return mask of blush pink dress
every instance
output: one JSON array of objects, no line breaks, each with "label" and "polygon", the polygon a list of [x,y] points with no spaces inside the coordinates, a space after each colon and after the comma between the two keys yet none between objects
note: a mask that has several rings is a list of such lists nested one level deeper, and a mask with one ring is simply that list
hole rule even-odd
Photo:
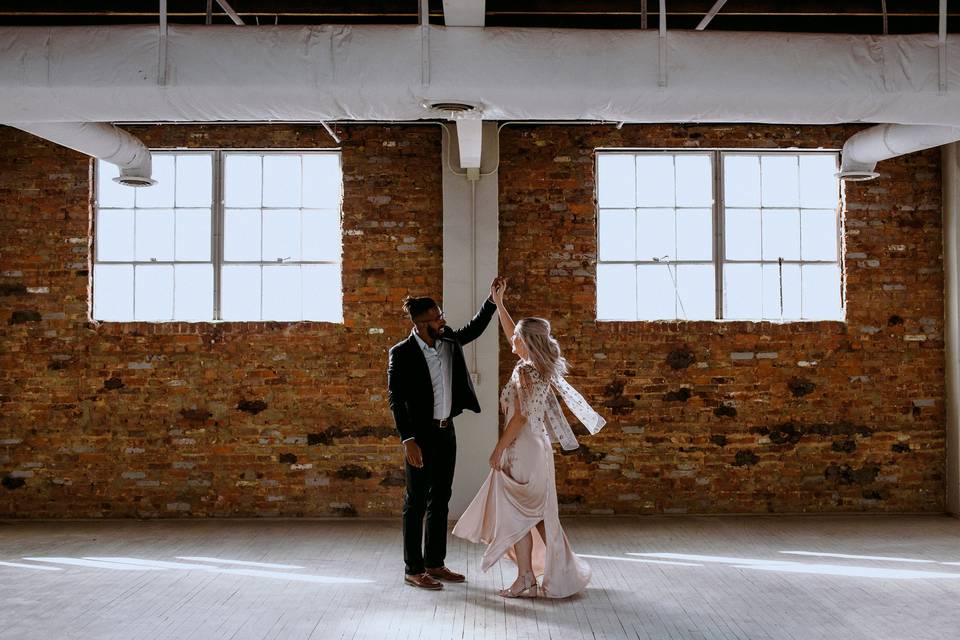
[{"label": "blush pink dress", "polygon": [[[473,542],[488,545],[482,559],[482,571],[486,571],[505,555],[515,562],[513,545],[531,531],[533,539],[533,567],[535,575],[542,576],[541,590],[546,597],[565,598],[586,588],[591,576],[589,564],[574,554],[559,521],[553,449],[544,418],[549,403],[555,400],[551,386],[530,363],[521,362],[514,370],[510,380],[501,392],[500,402],[508,424],[518,404],[527,420],[516,439],[503,453],[501,470],[491,470],[477,494],[453,529],[453,534]],[[545,540],[541,537],[535,525],[544,522]]]}]

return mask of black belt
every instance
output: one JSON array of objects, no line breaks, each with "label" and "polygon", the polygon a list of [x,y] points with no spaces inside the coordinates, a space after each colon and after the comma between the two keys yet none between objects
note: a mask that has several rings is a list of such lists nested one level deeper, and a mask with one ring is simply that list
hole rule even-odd
[{"label": "black belt", "polygon": [[441,428],[445,428],[452,425],[452,418],[447,418],[443,419],[433,419],[433,423],[435,427]]}]

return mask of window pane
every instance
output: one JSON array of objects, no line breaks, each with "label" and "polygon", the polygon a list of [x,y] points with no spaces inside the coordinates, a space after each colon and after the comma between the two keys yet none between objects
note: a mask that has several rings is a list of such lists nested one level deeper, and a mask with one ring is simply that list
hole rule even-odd
[{"label": "window pane", "polygon": [[98,159],[97,168],[97,202],[99,207],[133,208],[136,188],[118,184],[112,179],[119,176],[119,168],[115,165]]},{"label": "window pane", "polygon": [[804,319],[819,320],[843,320],[843,312],[840,302],[840,274],[838,265],[802,265],[802,315]]},{"label": "window pane", "polygon": [[248,207],[257,208],[261,207],[262,161],[260,156],[251,154],[229,154],[225,156],[224,177],[224,189],[225,207]]},{"label": "window pane", "polygon": [[678,210],[676,214],[677,236],[677,260],[711,260],[713,255],[712,211],[708,209],[691,209],[687,210]]},{"label": "window pane", "polygon": [[128,261],[134,259],[134,211],[127,209],[116,210],[104,209],[97,212],[97,226],[95,239],[98,261]]},{"label": "window pane", "polygon": [[636,189],[636,174],[635,159],[633,154],[609,154],[599,153],[597,157],[597,175],[598,205],[602,208],[631,208],[635,207]]},{"label": "window pane", "polygon": [[[800,266],[795,264],[784,264],[781,271],[780,265],[763,265],[762,277],[763,285],[763,318],[777,320],[796,320],[801,318],[801,295]],[[783,307],[781,313],[781,284],[782,286],[782,301]]]},{"label": "window pane", "polygon": [[112,321],[127,321],[133,319],[133,265],[95,265],[93,283],[93,316],[95,320]]},{"label": "window pane", "polygon": [[800,205],[803,207],[835,209],[839,201],[839,183],[835,175],[838,170],[836,154],[831,153],[827,154],[806,154],[800,155],[799,162],[800,188]]},{"label": "window pane", "polygon": [[601,320],[636,320],[636,267],[632,265],[621,265],[597,264],[597,318]]},{"label": "window pane", "polygon": [[135,251],[135,260],[140,261],[172,261],[174,256],[174,211],[170,209],[136,210]]},{"label": "window pane", "polygon": [[725,235],[724,240],[726,258],[732,260],[761,260],[761,218],[759,209],[727,209],[724,214],[725,220]]},{"label": "window pane", "polygon": [[713,203],[712,184],[712,165],[710,156],[702,155],[687,155],[677,155],[675,159],[677,192],[676,197],[678,207],[710,207]]},{"label": "window pane", "polygon": [[642,209],[637,212],[636,255],[638,260],[650,261],[654,258],[666,258],[672,260],[676,259],[676,221],[674,209]]},{"label": "window pane", "polygon": [[261,256],[260,210],[233,210],[227,209],[225,213],[224,230],[224,259],[230,261],[259,261]]},{"label": "window pane", "polygon": [[303,255],[302,259],[310,261],[336,261],[340,259],[342,249],[340,215],[338,210],[304,210],[302,220],[303,235],[302,239]]},{"label": "window pane", "polygon": [[301,268],[302,288],[302,310],[304,320],[335,322],[343,323],[341,274],[339,265],[305,265]]},{"label": "window pane", "polygon": [[836,214],[835,210],[803,210],[801,214],[801,256],[803,260],[837,260],[837,240],[838,232]]},{"label": "window pane", "polygon": [[674,159],[673,155],[663,154],[650,155],[650,154],[636,156],[637,192],[637,207],[675,207],[675,192]]},{"label": "window pane", "polygon": [[733,154],[724,156],[724,201],[727,207],[759,207],[761,203],[760,192],[760,162],[758,156]]},{"label": "window pane", "polygon": [[341,202],[342,178],[339,154],[306,154],[302,156],[303,168],[303,207],[333,209],[339,209]]},{"label": "window pane", "polygon": [[163,207],[170,208],[174,206],[175,181],[174,158],[173,154],[162,154],[152,153],[152,177],[158,182],[154,185],[136,188],[135,193],[136,207]]},{"label": "window pane", "polygon": [[799,205],[799,188],[798,157],[794,155],[777,154],[779,155],[761,156],[761,183],[762,207],[795,207]]},{"label": "window pane", "polygon": [[723,269],[724,303],[724,319],[760,319],[762,315],[761,290],[761,264],[725,264]]},{"label": "window pane", "polygon": [[152,321],[171,320],[173,316],[173,265],[140,265],[135,267],[135,319],[139,321]]},{"label": "window pane", "polygon": [[269,266],[263,266],[262,275],[263,279],[262,320],[289,321],[298,321],[302,318],[301,305],[302,296],[299,265]]},{"label": "window pane", "polygon": [[796,260],[800,258],[800,237],[799,210],[762,210],[762,252],[764,260],[777,260],[781,258],[788,260]]},{"label": "window pane", "polygon": [[204,154],[191,154],[176,156],[176,207],[210,207],[212,202],[212,159],[210,155]]},{"label": "window pane", "polygon": [[196,261],[203,261],[210,260],[211,242],[211,213],[209,209],[178,209],[175,213],[176,217],[175,232],[175,260]]},{"label": "window pane", "polygon": [[213,265],[174,265],[174,282],[175,286],[174,307],[174,319],[189,321],[207,321],[213,319]]},{"label": "window pane", "polygon": [[677,310],[679,317],[689,320],[712,320],[716,318],[715,299],[716,287],[714,265],[676,265],[678,306]]},{"label": "window pane", "polygon": [[253,321],[260,320],[261,292],[261,267],[249,265],[235,265],[222,267],[221,286],[221,317],[225,320],[242,320]]},{"label": "window pane", "polygon": [[301,175],[300,156],[284,155],[265,155],[263,159],[263,207],[301,207]]},{"label": "window pane", "polygon": [[671,270],[677,268],[673,265],[637,265],[637,316],[639,320],[677,319],[676,290],[674,283],[674,274]]},{"label": "window pane", "polygon": [[603,261],[631,261],[636,259],[636,213],[634,209],[624,210],[608,210],[599,211],[599,222],[598,241],[599,259]]},{"label": "window pane", "polygon": [[300,261],[300,210],[265,210],[262,215],[263,243],[263,262],[282,261]]}]

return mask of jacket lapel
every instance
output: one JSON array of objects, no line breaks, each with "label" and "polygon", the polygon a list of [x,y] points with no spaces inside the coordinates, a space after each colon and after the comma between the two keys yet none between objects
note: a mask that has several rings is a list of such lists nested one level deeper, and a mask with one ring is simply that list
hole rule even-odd
[{"label": "jacket lapel", "polygon": [[431,406],[433,403],[433,389],[431,375],[424,355],[416,338],[411,334],[407,341],[412,365],[411,375],[414,376],[421,381],[420,385],[429,396]]}]

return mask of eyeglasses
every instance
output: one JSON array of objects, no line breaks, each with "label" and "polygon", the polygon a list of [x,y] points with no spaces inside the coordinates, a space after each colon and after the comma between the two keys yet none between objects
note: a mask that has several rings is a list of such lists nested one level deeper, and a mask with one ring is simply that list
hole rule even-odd
[{"label": "eyeglasses", "polygon": [[416,324],[427,324],[432,322],[436,322],[440,320],[445,319],[445,315],[443,311],[440,311],[438,315],[432,318],[427,318],[419,321],[415,321]]}]

